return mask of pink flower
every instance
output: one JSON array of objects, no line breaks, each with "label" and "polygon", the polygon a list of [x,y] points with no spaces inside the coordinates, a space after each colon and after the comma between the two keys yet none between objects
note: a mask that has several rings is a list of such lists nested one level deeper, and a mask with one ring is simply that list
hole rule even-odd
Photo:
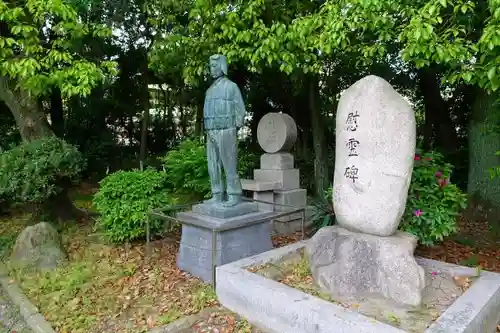
[{"label": "pink flower", "polygon": [[433,271],[432,273],[431,271],[431,275],[436,276],[438,275],[438,272]]},{"label": "pink flower", "polygon": [[439,178],[440,177],[442,176],[442,172],[441,171],[437,171],[435,175],[435,176]]},{"label": "pink flower", "polygon": [[418,155],[415,155],[414,160],[418,161],[419,160],[422,158]]},{"label": "pink flower", "polygon": [[415,212],[413,212],[416,217],[420,217],[422,215],[422,211],[419,209],[415,210],[413,211]]},{"label": "pink flower", "polygon": [[440,186],[441,187],[445,187],[448,183],[448,179],[439,179],[438,182]]}]

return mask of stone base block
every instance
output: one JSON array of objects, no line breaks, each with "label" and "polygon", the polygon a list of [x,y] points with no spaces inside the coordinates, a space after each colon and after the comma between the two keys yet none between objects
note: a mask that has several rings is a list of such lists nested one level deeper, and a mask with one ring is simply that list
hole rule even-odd
[{"label": "stone base block", "polygon": [[344,296],[380,296],[404,305],[417,306],[422,303],[422,293],[425,287],[425,274],[423,268],[415,260],[413,253],[417,243],[417,238],[405,232],[399,232],[392,236],[384,237],[358,233],[336,226],[321,228],[309,242],[306,249],[314,281],[326,292],[333,297]]},{"label": "stone base block", "polygon": [[298,189],[300,186],[300,177],[298,169],[280,170],[276,170],[254,169],[254,179],[257,181],[267,181],[265,182],[273,181],[278,182],[280,186],[279,185],[278,189],[283,190],[287,190]]},{"label": "stone base block", "polygon": [[[302,230],[302,219],[295,219],[295,220],[291,220],[283,222],[284,221],[274,220],[272,222],[272,235],[289,235]],[[306,229],[312,225],[312,220],[307,218],[304,222],[304,229]]]},{"label": "stone base block", "polygon": [[273,191],[266,191],[264,192],[254,192],[253,195],[253,199],[256,200],[268,202],[270,203],[268,204],[260,202],[256,202],[260,211],[273,211],[274,193]]},{"label": "stone base block", "polygon": [[247,179],[241,179],[241,181],[242,189],[254,192],[271,191],[277,189],[280,185],[279,183],[272,181],[262,181],[258,181]]},{"label": "stone base block", "polygon": [[203,203],[192,206],[192,211],[197,214],[204,215],[221,219],[225,219],[248,214],[253,213],[258,211],[258,206],[256,203],[248,202],[242,202],[237,205],[230,207],[226,207],[210,203]]},{"label": "stone base block", "polygon": [[[286,223],[286,222],[290,222],[298,220],[302,219],[301,218],[301,213],[296,213],[275,219],[275,221]],[[310,206],[307,206],[305,209],[305,217],[306,221],[311,219],[313,215],[314,211],[314,207]]]},{"label": "stone base block", "polygon": [[260,161],[260,165],[261,169],[282,170],[294,169],[294,156],[289,153],[267,153],[262,155],[261,156]]},{"label": "stone base block", "polygon": [[229,219],[217,219],[189,212],[176,214],[178,219],[187,224],[183,224],[180,246],[177,256],[177,267],[208,283],[212,283],[213,274],[212,259],[213,252],[212,241],[212,228],[225,229],[220,231],[216,231],[216,256],[215,261],[217,266],[267,251],[273,248],[271,237],[271,213],[256,213]]},{"label": "stone base block", "polygon": [[274,191],[274,200],[276,204],[282,205],[286,205],[296,207],[305,207],[307,200],[307,189],[293,189],[291,190],[278,190]]}]

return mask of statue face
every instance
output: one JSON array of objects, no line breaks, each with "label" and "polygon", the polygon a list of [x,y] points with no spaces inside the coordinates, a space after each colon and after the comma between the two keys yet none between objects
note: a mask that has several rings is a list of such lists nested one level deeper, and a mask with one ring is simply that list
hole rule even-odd
[{"label": "statue face", "polygon": [[214,79],[222,76],[223,74],[222,68],[221,67],[218,61],[214,60],[211,59],[209,63],[210,67],[210,71],[211,75]]}]

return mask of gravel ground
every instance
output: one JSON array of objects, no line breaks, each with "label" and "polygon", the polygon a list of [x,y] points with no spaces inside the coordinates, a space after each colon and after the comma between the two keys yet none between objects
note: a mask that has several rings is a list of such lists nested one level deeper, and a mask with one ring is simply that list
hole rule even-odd
[{"label": "gravel ground", "polygon": [[2,288],[0,286],[0,333],[34,333],[26,324],[20,314],[17,308],[10,302],[9,298]]}]

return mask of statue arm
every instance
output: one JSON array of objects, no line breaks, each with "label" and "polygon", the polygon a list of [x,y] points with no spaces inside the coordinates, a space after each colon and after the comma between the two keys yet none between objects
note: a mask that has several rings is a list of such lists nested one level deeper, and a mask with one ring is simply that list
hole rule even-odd
[{"label": "statue arm", "polygon": [[240,89],[238,87],[235,83],[234,86],[233,92],[234,91],[233,96],[235,104],[236,125],[238,128],[243,126],[244,125],[245,117],[246,109],[245,111],[245,106]]}]

